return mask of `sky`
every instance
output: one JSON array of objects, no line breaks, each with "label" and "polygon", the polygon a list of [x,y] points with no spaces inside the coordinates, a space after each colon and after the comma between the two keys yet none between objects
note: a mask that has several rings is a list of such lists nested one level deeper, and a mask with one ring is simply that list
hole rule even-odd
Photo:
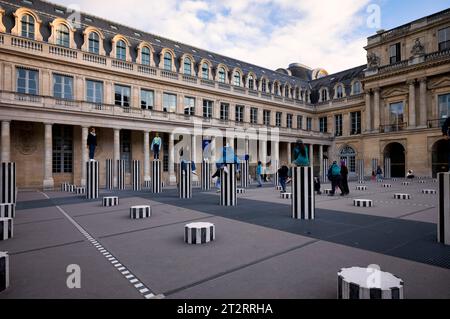
[{"label": "sky", "polygon": [[450,0],[280,0],[94,0],[48,0],[51,2],[67,6],[76,5],[81,11],[167,38],[271,69],[286,68],[291,63],[301,63],[313,68],[321,67],[333,73],[367,63],[364,47],[367,42],[367,37],[375,34],[378,29],[389,29],[450,7]]}]

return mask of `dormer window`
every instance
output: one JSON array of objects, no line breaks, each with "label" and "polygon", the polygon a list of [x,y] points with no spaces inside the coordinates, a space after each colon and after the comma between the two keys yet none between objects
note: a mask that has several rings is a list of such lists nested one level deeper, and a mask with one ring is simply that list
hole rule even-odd
[{"label": "dormer window", "polygon": [[397,43],[395,44],[390,46],[390,51],[389,49],[390,55],[390,64],[393,64],[401,61],[401,43]]},{"label": "dormer window", "polygon": [[183,73],[187,75],[192,75],[191,67],[192,65],[191,59],[189,57],[185,57],[184,62],[184,71]]},{"label": "dormer window", "polygon": [[100,48],[100,44],[99,35],[95,32],[91,32],[89,35],[89,40],[88,38],[89,44],[89,51],[90,53],[99,54]]},{"label": "dormer window", "polygon": [[202,78],[205,79],[209,79],[209,66],[205,61],[202,65]]},{"label": "dormer window", "polygon": [[222,83],[225,83],[225,70],[222,66],[220,69],[219,67],[218,76],[218,81]]},{"label": "dormer window", "polygon": [[62,46],[66,47],[70,47],[70,37],[69,28],[65,25],[63,24],[59,24],[56,28],[56,44]]},{"label": "dormer window", "polygon": [[321,101],[323,102],[328,100],[328,96],[327,91],[326,89],[322,89],[321,92]]},{"label": "dormer window", "polygon": [[266,79],[262,79],[261,84],[261,88],[262,92],[266,93],[267,89]]},{"label": "dormer window", "polygon": [[31,15],[27,14],[26,14],[22,16],[21,23],[21,36],[27,38],[31,39],[35,39],[35,20]]},{"label": "dormer window", "polygon": [[127,58],[126,52],[127,48],[126,44],[123,40],[119,40],[116,45],[116,58],[119,60],[126,61],[126,56]]},{"label": "dormer window", "polygon": [[338,85],[336,89],[336,98],[340,99],[341,98],[343,97],[343,89],[342,85]]},{"label": "dormer window", "polygon": [[234,86],[241,86],[241,76],[239,72],[235,71],[234,74],[233,78],[233,82]]},{"label": "dormer window", "polygon": [[144,65],[150,65],[151,59],[151,53],[149,48],[147,47],[143,47],[141,53],[141,63]]},{"label": "dormer window", "polygon": [[249,89],[254,90],[254,79],[253,75],[249,75],[248,82]]},{"label": "dormer window", "polygon": [[361,83],[359,81],[355,81],[357,82],[354,82],[353,87],[353,95],[356,95],[361,93]]},{"label": "dormer window", "polygon": [[164,55],[164,70],[166,70],[171,71],[172,69],[172,55],[170,53],[166,52]]},{"label": "dormer window", "polygon": [[448,27],[438,31],[438,47],[439,51],[441,51],[450,50],[450,27]]}]

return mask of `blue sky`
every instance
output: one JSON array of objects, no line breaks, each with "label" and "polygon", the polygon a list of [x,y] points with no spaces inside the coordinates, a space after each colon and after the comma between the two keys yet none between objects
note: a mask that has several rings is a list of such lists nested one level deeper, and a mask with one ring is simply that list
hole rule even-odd
[{"label": "blue sky", "polygon": [[[125,8],[122,0],[50,0],[56,3],[67,5],[76,4],[83,11],[168,38],[272,69],[285,67],[294,62],[303,63],[313,68],[322,67],[333,73],[366,63],[364,47],[367,37],[376,33],[377,29],[389,29],[450,7],[450,0],[412,0],[408,1],[392,0],[233,0],[127,0]],[[377,5],[381,14],[381,25],[369,28],[367,22],[370,15],[366,9],[372,5]]]}]

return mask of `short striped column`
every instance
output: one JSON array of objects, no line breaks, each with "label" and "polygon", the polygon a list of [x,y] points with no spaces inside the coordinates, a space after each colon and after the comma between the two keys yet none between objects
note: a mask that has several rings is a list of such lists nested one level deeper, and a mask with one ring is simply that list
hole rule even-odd
[{"label": "short striped column", "polygon": [[279,186],[279,182],[278,167],[278,163],[276,163],[275,167],[274,165],[275,171],[273,175],[273,180],[274,178],[273,182],[275,186]]},{"label": "short striped column", "polygon": [[86,188],[84,187],[76,187],[75,189],[75,193],[78,195],[84,195],[86,192]]},{"label": "short striped column", "polygon": [[13,238],[13,219],[11,218],[0,218],[0,241],[1,241]]},{"label": "short striped column", "polygon": [[179,194],[179,198],[184,199],[188,199],[192,197],[192,164],[189,162],[184,162],[180,164],[179,165],[179,181],[178,186]]},{"label": "short striped column", "polygon": [[65,192],[69,191],[68,190],[69,183],[61,183],[61,191]]},{"label": "short striped column", "polygon": [[15,218],[15,204],[13,203],[3,203],[5,204],[0,204],[0,218]]},{"label": "short striped column", "polygon": [[379,165],[378,163],[378,159],[372,159],[372,172],[373,170],[376,174],[377,169]]},{"label": "short striped column", "polygon": [[236,191],[237,194],[243,194],[247,191],[243,188],[237,188]]},{"label": "short striped column", "polygon": [[119,205],[119,198],[116,196],[109,196],[107,197],[103,197],[102,201],[102,205],[105,207],[111,207]]},{"label": "short striped column", "polygon": [[151,170],[152,168],[152,193],[161,193],[162,191],[161,167],[161,160],[153,160],[151,166],[152,164]]},{"label": "short striped column", "polygon": [[438,173],[439,193],[439,197],[438,212],[439,216],[438,221],[438,242],[446,245],[450,245],[450,173]]},{"label": "short striped column", "polygon": [[292,218],[296,219],[307,220],[311,220],[315,218],[315,194],[314,190],[313,169],[312,167],[294,167],[292,170],[292,203],[291,207],[292,213]]},{"label": "short striped column", "polygon": [[408,200],[411,199],[411,195],[410,194],[406,194],[396,193],[394,195],[394,199],[404,200]]},{"label": "short striped column", "polygon": [[220,169],[220,202],[219,202],[221,206],[236,206],[237,204],[236,187],[237,189],[236,180],[236,164],[228,163],[223,166],[227,168]]},{"label": "short striped column", "polygon": [[382,187],[385,188],[392,188],[392,184],[382,184]]},{"label": "short striped column", "polygon": [[241,165],[241,179],[240,183],[242,188],[248,188],[249,184],[249,162],[248,160],[244,160]]},{"label": "short striped column", "polygon": [[99,195],[99,162],[97,161],[90,161],[86,162],[87,169],[86,170],[86,198],[89,199],[97,199]]},{"label": "short striped column", "polygon": [[105,164],[106,170],[105,174],[106,180],[106,187],[104,187],[108,190],[110,190],[114,189],[113,176],[114,167],[113,166],[113,160],[111,159],[106,159],[106,166]]},{"label": "short striped column", "polygon": [[151,207],[147,205],[141,205],[139,206],[134,206],[130,207],[130,218],[133,219],[142,219],[151,217]]},{"label": "short striped column", "polygon": [[282,199],[292,199],[292,193],[281,193],[280,195]]},{"label": "short striped column", "polygon": [[434,189],[423,189],[422,192],[424,194],[437,194],[437,191]]},{"label": "short striped column", "polygon": [[16,162],[2,162],[0,168],[0,203],[16,203]]},{"label": "short striped column", "polygon": [[76,192],[75,191],[76,186],[72,184],[69,184],[67,187],[67,192],[72,193]]},{"label": "short striped column", "polygon": [[386,178],[390,179],[391,177],[391,158],[386,157],[384,161],[384,178]]},{"label": "short striped column", "polygon": [[7,252],[1,252],[0,250],[0,293],[8,288],[9,288],[10,279],[9,264],[9,256]]},{"label": "short striped column", "polygon": [[329,163],[328,158],[324,158],[323,161],[322,179],[322,183],[327,183],[328,181],[328,175]]},{"label": "short striped column", "polygon": [[353,202],[353,206],[358,207],[373,207],[373,201],[368,199],[354,199]]},{"label": "short striped column", "polygon": [[202,161],[201,182],[201,189],[207,191],[211,189],[211,166],[209,160],[206,159]]},{"label": "short striped column", "polygon": [[356,190],[359,191],[366,191],[367,190],[367,186],[356,186]]},{"label": "short striped column", "polygon": [[138,160],[133,160],[132,165],[132,186],[134,191],[140,191],[142,188],[141,180],[141,176],[140,174],[141,170],[140,161]]},{"label": "short striped column", "polygon": [[365,176],[365,172],[364,161],[363,159],[358,159],[357,162],[358,175],[358,179],[360,182],[364,181]]},{"label": "short striped column", "polygon": [[120,190],[124,190],[125,188],[125,160],[117,160],[117,189]]},{"label": "short striped column", "polygon": [[198,245],[207,243],[215,240],[215,225],[211,223],[205,222],[197,222],[195,223],[186,224],[184,228],[184,239],[185,243],[190,244],[194,244]]}]

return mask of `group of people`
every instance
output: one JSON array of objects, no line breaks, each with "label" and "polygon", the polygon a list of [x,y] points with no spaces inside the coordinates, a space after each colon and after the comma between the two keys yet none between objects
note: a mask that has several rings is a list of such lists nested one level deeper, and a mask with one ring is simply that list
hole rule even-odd
[{"label": "group of people", "polygon": [[332,185],[331,190],[329,196],[334,196],[337,188],[339,188],[341,192],[340,196],[347,196],[350,192],[348,182],[348,174],[349,172],[347,167],[345,161],[341,161],[340,165],[338,165],[337,161],[333,161],[332,165],[329,167],[327,176],[330,181]]}]

